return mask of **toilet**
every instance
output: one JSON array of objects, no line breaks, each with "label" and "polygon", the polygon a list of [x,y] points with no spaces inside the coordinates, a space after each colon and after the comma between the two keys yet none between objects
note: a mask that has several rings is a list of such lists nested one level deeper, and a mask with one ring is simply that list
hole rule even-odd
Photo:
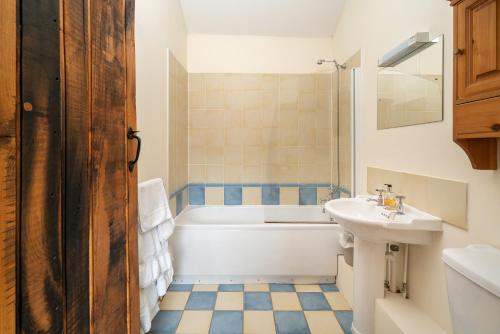
[{"label": "toilet", "polygon": [[449,302],[451,317],[455,334],[468,334],[472,333],[491,334],[500,334],[500,250],[488,245],[471,245],[464,248],[452,248],[443,250],[442,259],[445,263]]}]

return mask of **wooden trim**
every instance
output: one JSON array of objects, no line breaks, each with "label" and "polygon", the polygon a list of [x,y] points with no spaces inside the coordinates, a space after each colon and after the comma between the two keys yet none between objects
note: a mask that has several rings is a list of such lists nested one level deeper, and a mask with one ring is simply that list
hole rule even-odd
[{"label": "wooden trim", "polygon": [[39,1],[27,0],[22,2],[22,19],[23,29],[21,43],[21,101],[25,107],[21,116],[22,135],[21,140],[21,201],[20,260],[20,331],[27,333],[62,333],[64,329],[64,283],[62,219],[62,205],[63,191],[62,187],[64,150],[63,145],[63,110],[61,80],[60,24],[60,2],[56,0]]},{"label": "wooden trim", "polygon": [[475,138],[473,139],[455,139],[455,141],[466,153],[469,158],[474,169],[483,170],[497,170],[497,138]]},{"label": "wooden trim", "polygon": [[17,252],[16,247],[18,232],[18,187],[19,159],[18,155],[19,147],[19,123],[18,46],[18,4],[16,0],[1,0],[0,5],[0,44],[2,48],[0,55],[0,177],[0,334],[16,334],[16,302],[17,284],[16,280],[17,274]]}]

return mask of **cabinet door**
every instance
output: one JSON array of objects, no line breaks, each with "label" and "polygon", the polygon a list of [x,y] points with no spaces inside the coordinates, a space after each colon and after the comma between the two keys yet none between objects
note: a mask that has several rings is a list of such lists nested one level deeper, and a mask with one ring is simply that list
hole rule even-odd
[{"label": "cabinet door", "polygon": [[454,53],[456,58],[457,104],[496,96],[500,96],[500,0],[466,0],[459,3],[456,8],[455,47]]}]

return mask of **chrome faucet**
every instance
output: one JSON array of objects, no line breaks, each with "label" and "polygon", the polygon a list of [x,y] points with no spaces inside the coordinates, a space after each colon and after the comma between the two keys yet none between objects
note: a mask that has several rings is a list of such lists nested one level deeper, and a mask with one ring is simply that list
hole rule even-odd
[{"label": "chrome faucet", "polygon": [[376,192],[378,192],[378,196],[377,199],[368,198],[367,200],[368,202],[372,201],[377,202],[377,206],[383,206],[384,204],[383,193],[386,191],[383,189],[376,189]]}]

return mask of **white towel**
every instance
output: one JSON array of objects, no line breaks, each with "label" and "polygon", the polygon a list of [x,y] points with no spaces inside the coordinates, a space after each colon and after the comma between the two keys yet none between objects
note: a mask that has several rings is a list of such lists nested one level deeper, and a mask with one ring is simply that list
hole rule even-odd
[{"label": "white towel", "polygon": [[175,226],[174,219],[172,218],[168,220],[167,221],[167,222],[159,224],[156,228],[160,242],[164,242],[168,240],[168,239],[172,234],[174,230]]},{"label": "white towel", "polygon": [[159,278],[161,273],[163,276],[163,271],[160,270],[160,264],[156,258],[152,258],[148,262],[139,265],[139,285],[141,289],[149,286],[155,282]]},{"label": "white towel", "polygon": [[168,205],[168,199],[161,179],[152,179],[139,184],[138,199],[138,206],[140,226],[143,233],[166,221],[172,218],[172,215]]},{"label": "white towel", "polygon": [[161,243],[159,239],[157,231],[154,229],[143,233],[139,232],[138,235],[138,248],[139,262],[144,263],[148,262],[151,258],[155,257],[161,250]]},{"label": "white towel", "polygon": [[164,276],[162,275],[157,279],[156,284],[157,292],[159,297],[163,297],[166,293],[167,289],[167,283]]},{"label": "white towel", "polygon": [[141,327],[146,333],[150,331],[151,325],[152,320],[159,311],[159,299],[157,294],[157,290],[155,284],[154,284],[145,289],[141,289],[140,294],[140,317]]}]

